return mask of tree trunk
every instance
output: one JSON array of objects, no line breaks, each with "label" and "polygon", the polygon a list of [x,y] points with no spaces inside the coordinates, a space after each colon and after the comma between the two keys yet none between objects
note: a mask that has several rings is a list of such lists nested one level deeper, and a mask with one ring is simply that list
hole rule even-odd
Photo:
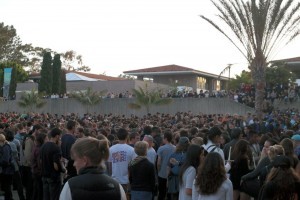
[{"label": "tree trunk", "polygon": [[253,60],[250,66],[253,82],[253,83],[255,87],[255,111],[258,118],[260,121],[263,117],[263,106],[265,94],[266,80],[265,71],[267,66],[266,62],[264,58],[264,55],[258,53],[255,55],[257,55]]}]

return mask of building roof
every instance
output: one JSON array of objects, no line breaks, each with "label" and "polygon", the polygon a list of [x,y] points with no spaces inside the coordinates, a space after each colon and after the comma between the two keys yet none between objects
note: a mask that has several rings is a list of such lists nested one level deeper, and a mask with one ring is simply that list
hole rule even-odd
[{"label": "building roof", "polygon": [[[73,81],[71,80],[72,76],[74,79],[74,81],[77,81],[81,79],[81,80],[86,81],[103,81],[120,80],[126,80],[122,78],[109,76],[103,75],[94,74],[90,73],[75,71],[66,71],[66,77],[67,81]],[[40,73],[39,73],[34,72],[29,75],[29,78],[40,78]],[[69,76],[69,80],[68,79]]]},{"label": "building roof", "polygon": [[[140,76],[145,76],[150,75],[148,76],[159,75],[166,75],[185,74],[196,74],[203,75],[211,77],[217,78],[220,76],[218,75],[201,71],[190,68],[173,64],[171,65],[170,65],[155,67],[141,69],[126,71],[122,72],[125,74],[136,76],[142,75]],[[223,79],[227,79],[229,78],[225,77],[222,76],[219,78]]]},{"label": "building roof", "polygon": [[290,58],[279,60],[275,60],[271,62],[279,62],[294,63],[300,63],[300,57],[292,57],[294,58]]}]

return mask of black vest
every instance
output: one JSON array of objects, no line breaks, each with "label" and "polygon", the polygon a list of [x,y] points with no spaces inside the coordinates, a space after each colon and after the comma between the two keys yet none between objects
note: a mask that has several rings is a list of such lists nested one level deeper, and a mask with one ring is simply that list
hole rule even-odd
[{"label": "black vest", "polygon": [[121,195],[119,183],[107,175],[102,172],[101,170],[94,167],[88,167],[80,170],[79,175],[68,180],[69,187],[71,192],[72,200],[99,200],[97,199],[106,200],[121,200]]}]

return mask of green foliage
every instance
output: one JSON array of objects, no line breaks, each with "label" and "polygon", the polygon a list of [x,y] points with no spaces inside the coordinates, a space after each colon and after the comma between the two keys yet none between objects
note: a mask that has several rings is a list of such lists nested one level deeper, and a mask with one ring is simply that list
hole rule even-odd
[{"label": "green foliage", "polygon": [[51,95],[52,93],[52,84],[53,80],[52,75],[53,71],[52,70],[52,57],[50,52],[46,52],[44,55],[43,60],[41,71],[41,78],[39,84],[38,91],[44,93],[48,95]]},{"label": "green foliage", "polygon": [[42,99],[41,96],[43,94],[39,94],[36,90],[32,89],[30,92],[23,92],[23,94],[21,96],[19,102],[18,100],[18,105],[23,108],[27,109],[28,113],[29,112],[33,111],[34,108],[40,108],[44,106],[47,102]]},{"label": "green foliage", "polygon": [[65,94],[66,92],[66,72],[65,70],[61,70],[60,79],[60,88],[59,93],[61,94]]},{"label": "green foliage", "polygon": [[218,20],[230,30],[226,32],[216,23],[212,20],[202,15],[201,17],[209,23],[228,39],[240,52],[247,60],[249,64],[249,67],[256,90],[255,99],[255,108],[259,117],[261,117],[263,107],[265,83],[265,72],[269,58],[273,56],[278,49],[294,40],[300,33],[299,29],[300,19],[299,15],[300,9],[300,2],[297,0],[289,0],[285,1],[281,0],[250,0],[246,1],[242,0],[211,0],[212,3],[218,11]]},{"label": "green foliage", "polygon": [[61,94],[60,91],[61,85],[60,87],[61,81],[61,64],[62,64],[60,59],[60,55],[58,54],[57,53],[54,57],[53,64],[53,75],[52,92],[54,94]]},{"label": "green foliage", "polygon": [[161,95],[161,91],[159,90],[151,90],[149,89],[147,84],[146,84],[144,89],[140,87],[138,88],[140,89],[133,89],[133,94],[135,97],[135,103],[131,103],[127,106],[132,109],[140,109],[145,106],[147,113],[149,113],[150,109],[151,106],[156,105],[166,105],[172,103],[172,99],[168,98],[162,98]]},{"label": "green foliage", "polygon": [[74,98],[87,108],[87,113],[89,113],[90,107],[93,106],[94,106],[100,103],[102,99],[102,96],[108,91],[103,91],[97,92],[99,91],[93,91],[91,87],[88,87],[87,90],[81,91],[72,92],[70,96]]},{"label": "green foliage", "polygon": [[235,89],[239,88],[242,83],[247,84],[252,84],[252,82],[251,73],[247,71],[243,70],[240,75],[236,75],[235,79],[231,79],[229,83],[229,88],[231,89]]},{"label": "green foliage", "polygon": [[286,68],[284,63],[273,63],[271,66],[266,69],[266,81],[269,86],[272,87],[278,84],[288,85],[290,83],[295,81],[295,74]]}]

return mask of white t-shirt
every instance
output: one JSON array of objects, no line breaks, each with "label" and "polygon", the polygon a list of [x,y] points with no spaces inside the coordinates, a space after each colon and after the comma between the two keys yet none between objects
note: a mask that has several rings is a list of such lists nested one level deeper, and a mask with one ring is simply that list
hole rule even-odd
[{"label": "white t-shirt", "polygon": [[196,176],[196,169],[192,166],[191,166],[187,168],[183,174],[183,181],[181,186],[180,184],[179,196],[179,200],[192,200],[192,196],[186,194],[186,189],[192,189],[193,187],[193,182]]},{"label": "white t-shirt", "polygon": [[112,164],[112,178],[113,178],[121,184],[127,184],[129,183],[128,174],[128,163],[136,157],[135,151],[134,153],[134,148],[126,144],[116,144],[111,147],[110,148],[110,153],[109,160]]},{"label": "white t-shirt", "polygon": [[195,185],[195,180],[193,184],[192,195],[192,200],[233,200],[233,189],[232,182],[228,179],[226,179],[222,184],[216,193],[209,195],[203,195],[199,194],[198,190]]},{"label": "white t-shirt", "polygon": [[149,161],[155,165],[156,155],[157,155],[156,152],[153,147],[152,147],[148,149],[147,152],[147,157]]},{"label": "white t-shirt", "polygon": [[[63,200],[72,200],[72,198],[70,188],[68,182],[66,183],[65,184],[60,194],[60,198],[58,199]],[[119,184],[121,195],[121,200],[127,200],[126,195],[122,186]]]}]

